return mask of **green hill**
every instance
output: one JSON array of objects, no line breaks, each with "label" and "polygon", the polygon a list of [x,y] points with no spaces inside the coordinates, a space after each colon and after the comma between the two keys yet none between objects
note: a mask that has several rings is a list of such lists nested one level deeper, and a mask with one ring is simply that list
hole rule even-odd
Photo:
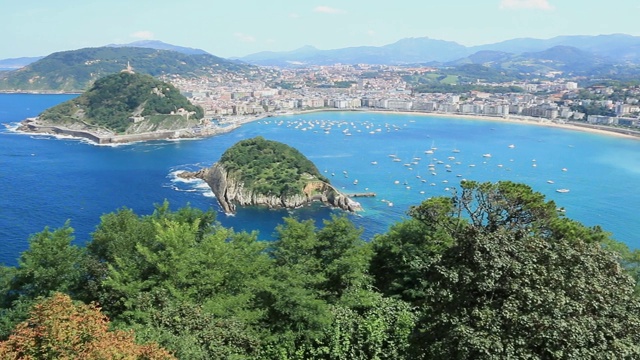
[{"label": "green hill", "polygon": [[117,48],[111,47],[98,47],[53,53],[23,68],[0,75],[0,90],[11,91],[59,91],[78,92],[88,89],[92,83],[98,79],[107,75],[120,72],[129,63],[134,67],[136,72],[157,76],[165,74],[174,74],[184,76],[196,76],[205,75],[211,72],[241,71],[250,67],[208,54],[198,54],[190,55],[168,50],[128,47]]},{"label": "green hill", "polygon": [[[130,133],[182,128],[194,125],[203,117],[204,113],[201,107],[192,105],[173,85],[160,81],[148,75],[122,72],[99,79],[93,84],[92,88],[78,97],[46,110],[38,118],[39,123],[76,128],[84,125],[105,128],[118,133],[126,132]],[[134,127],[137,131],[129,131]],[[135,117],[135,121],[130,120]]]},{"label": "green hill", "polygon": [[236,181],[242,182],[247,190],[262,194],[280,196],[288,196],[302,194],[305,185],[312,180],[320,180],[329,184],[329,180],[320,173],[314,164],[295,148],[279,142],[267,140],[259,136],[254,138],[240,141],[225,151],[219,162]]}]

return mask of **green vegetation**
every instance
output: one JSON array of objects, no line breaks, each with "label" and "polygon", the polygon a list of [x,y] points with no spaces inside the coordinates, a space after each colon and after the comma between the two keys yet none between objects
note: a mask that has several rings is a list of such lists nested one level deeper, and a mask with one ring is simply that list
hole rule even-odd
[{"label": "green vegetation", "polygon": [[93,82],[102,77],[119,72],[130,62],[136,72],[156,76],[173,74],[188,77],[205,75],[212,71],[230,71],[239,72],[249,69],[248,65],[237,63],[208,54],[194,55],[188,55],[173,51],[128,47],[100,47],[98,48],[88,48],[54,53],[20,70],[8,72],[0,76],[0,90],[44,90],[67,91],[83,91],[89,88]]},{"label": "green vegetation", "polygon": [[305,185],[311,181],[321,181],[329,183],[328,179],[321,174],[313,163],[297,150],[285,144],[274,141],[267,140],[259,136],[254,138],[240,141],[225,151],[219,162],[226,169],[230,176],[244,183],[245,188],[261,194],[280,196],[288,196],[301,194]]},{"label": "green vegetation", "polygon": [[[96,81],[90,90],[78,97],[46,110],[40,116],[40,120],[54,123],[83,122],[90,125],[100,126],[119,132],[125,131],[131,124],[130,117],[136,115],[151,118],[156,125],[161,121],[154,115],[167,115],[179,109],[195,113],[189,116],[195,120],[200,119],[205,115],[201,107],[192,105],[173,85],[160,81],[148,75],[123,72],[107,76]],[[183,115],[175,118],[183,119]]]},{"label": "green vegetation", "polygon": [[[598,227],[590,228],[564,217],[555,204],[525,185],[510,182],[482,183],[464,181],[457,196],[432,198],[410,209],[408,218],[367,243],[347,217],[334,217],[318,229],[313,222],[288,218],[275,229],[275,242],[259,242],[255,233],[237,233],[216,223],[213,213],[188,207],[172,212],[167,203],[157,206],[153,215],[140,216],[127,209],[104,215],[85,247],[72,246],[73,231],[68,225],[34,235],[16,267],[0,267],[0,354],[9,354],[30,339],[29,348],[62,351],[51,356],[88,349],[83,344],[92,343],[92,349],[113,351],[118,356],[135,359],[154,358],[138,351],[153,351],[157,359],[165,356],[155,343],[179,359],[624,359],[640,358],[640,300],[637,293],[640,254],[613,240]],[[103,321],[93,306],[87,307],[76,302],[97,303],[120,337],[92,324]],[[151,345],[134,346],[121,330],[133,331],[137,342]],[[65,329],[55,333],[45,333],[46,329]],[[78,329],[78,320],[88,326]]]}]

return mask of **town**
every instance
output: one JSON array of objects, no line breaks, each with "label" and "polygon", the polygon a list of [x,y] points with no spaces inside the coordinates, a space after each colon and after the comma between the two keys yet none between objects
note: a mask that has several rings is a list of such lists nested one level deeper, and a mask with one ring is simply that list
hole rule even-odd
[{"label": "town", "polygon": [[[248,122],[256,118],[305,111],[336,110],[366,110],[434,113],[439,114],[498,117],[512,119],[526,119],[538,121],[569,122],[586,126],[610,126],[621,132],[635,132],[631,129],[640,127],[640,86],[619,87],[599,85],[580,88],[577,79],[565,78],[558,72],[550,72],[537,79],[505,82],[489,82],[479,79],[472,85],[485,91],[472,90],[461,92],[419,92],[406,78],[420,76],[434,72],[435,68],[374,65],[337,65],[330,66],[312,66],[304,68],[280,69],[264,67],[256,68],[248,74],[216,73],[208,77],[188,78],[173,75],[164,76],[163,80],[171,82],[196,104],[203,106],[207,119],[216,119],[218,124]],[[518,89],[518,92],[501,92],[500,89]]]}]

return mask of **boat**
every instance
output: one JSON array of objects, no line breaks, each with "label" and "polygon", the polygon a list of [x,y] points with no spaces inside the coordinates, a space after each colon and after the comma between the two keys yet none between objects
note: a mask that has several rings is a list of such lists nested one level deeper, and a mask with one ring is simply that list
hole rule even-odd
[{"label": "boat", "polygon": [[514,144],[510,144],[508,147],[509,148],[513,148],[511,149],[515,148],[515,145]]},{"label": "boat", "polygon": [[377,161],[372,161],[371,164],[373,165],[377,165],[378,164]]},{"label": "boat", "polygon": [[398,158],[394,158],[393,161],[396,162],[401,162],[402,160]]},{"label": "boat", "polygon": [[389,205],[387,206],[393,206],[393,203],[391,202],[386,203]]},{"label": "boat", "polygon": [[353,184],[356,185],[358,184],[358,180],[356,180],[358,179],[354,180]]},{"label": "boat", "polygon": [[485,154],[484,154],[481,156],[488,158],[492,157],[491,156],[491,154],[487,153]]},{"label": "boat", "polygon": [[552,184],[554,184],[554,181],[552,180],[547,180],[547,183]]},{"label": "boat", "polygon": [[459,149],[455,148],[451,151],[454,153],[458,153],[461,151]]},{"label": "boat", "polygon": [[567,170],[567,168],[562,168],[562,171],[566,172]]},{"label": "boat", "polygon": [[556,192],[563,193],[567,193],[571,190],[567,189],[564,189],[565,188],[561,189],[557,189]]}]

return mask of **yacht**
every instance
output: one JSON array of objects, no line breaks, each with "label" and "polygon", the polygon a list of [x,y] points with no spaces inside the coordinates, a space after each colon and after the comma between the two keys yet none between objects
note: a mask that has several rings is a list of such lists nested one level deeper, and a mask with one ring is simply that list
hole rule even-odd
[{"label": "yacht", "polygon": [[563,193],[567,193],[571,190],[567,189],[557,189],[556,192]]},{"label": "yacht", "polygon": [[491,156],[491,154],[487,153],[482,155],[484,156],[482,157],[490,158]]}]

